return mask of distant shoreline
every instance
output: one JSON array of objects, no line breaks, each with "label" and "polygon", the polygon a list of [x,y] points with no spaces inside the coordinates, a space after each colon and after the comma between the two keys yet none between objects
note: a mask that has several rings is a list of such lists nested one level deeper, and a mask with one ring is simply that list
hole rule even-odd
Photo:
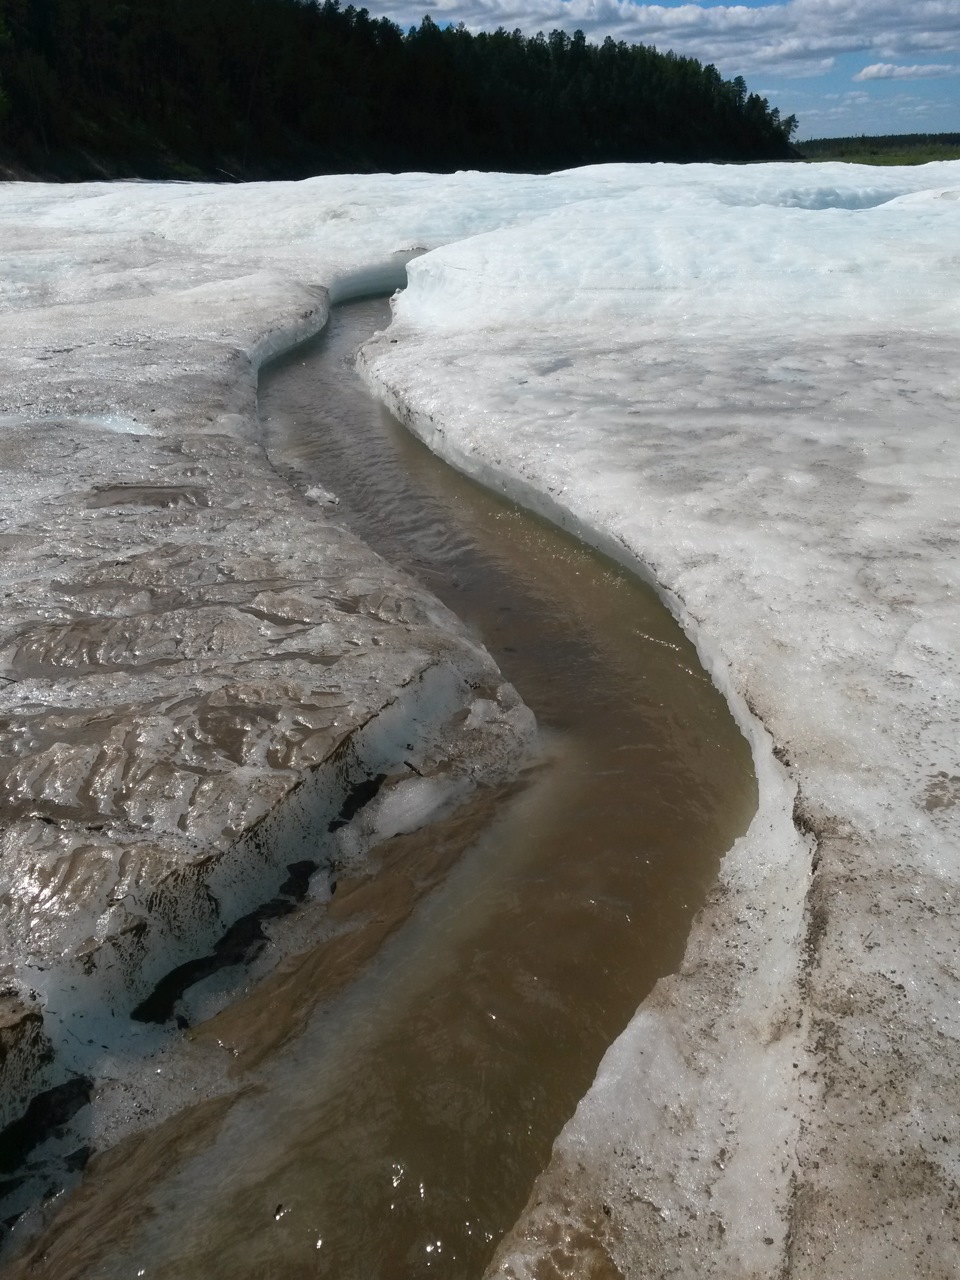
[{"label": "distant shoreline", "polygon": [[808,161],[834,161],[878,165],[911,165],[960,159],[960,133],[942,133],[937,134],[883,135],[809,139],[795,144],[798,152]]}]

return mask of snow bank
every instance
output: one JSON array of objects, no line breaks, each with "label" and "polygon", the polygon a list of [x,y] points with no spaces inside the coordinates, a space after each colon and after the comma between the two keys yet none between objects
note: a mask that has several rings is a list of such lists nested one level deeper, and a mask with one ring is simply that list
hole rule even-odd
[{"label": "snow bank", "polygon": [[445,247],[412,263],[392,328],[363,353],[368,379],[430,445],[459,465],[654,576],[735,707],[744,702],[766,727],[796,792],[757,739],[762,808],[747,838],[728,856],[717,892],[698,922],[681,975],[662,984],[608,1055],[491,1274],[582,1274],[588,1262],[609,1274],[896,1276],[956,1273],[957,1138],[948,1117],[960,1108],[960,1000],[955,957],[958,892],[958,534],[955,516],[960,315],[960,164],[883,172],[835,166],[647,170],[636,185]]}]

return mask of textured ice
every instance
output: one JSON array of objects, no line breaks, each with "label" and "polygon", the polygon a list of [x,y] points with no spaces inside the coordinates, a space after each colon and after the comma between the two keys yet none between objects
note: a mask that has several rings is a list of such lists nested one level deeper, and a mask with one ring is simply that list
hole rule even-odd
[{"label": "textured ice", "polygon": [[[530,740],[531,720],[489,658],[435,599],[326,520],[323,500],[304,501],[270,467],[259,444],[255,394],[258,363],[323,324],[330,296],[394,288],[404,277],[404,220],[376,231],[382,183],[362,229],[332,248],[318,229],[321,202],[305,188],[252,188],[225,214],[224,188],[4,186],[0,195],[0,324],[6,368],[0,395],[0,587],[5,601],[0,640],[0,1125],[19,1114],[32,1093],[78,1069],[96,1075],[118,1039],[137,1030],[125,1016],[170,968],[207,952],[231,922],[275,895],[294,861],[321,864],[317,890],[371,846],[515,768]],[[354,786],[382,778],[380,793],[347,822],[337,816]],[[476,700],[498,711],[475,730],[469,716]],[[329,193],[331,218],[351,180]],[[223,243],[205,244],[215,224]]]},{"label": "textured ice", "polygon": [[[39,636],[14,661],[128,653],[168,660],[163,638],[130,633],[126,592],[167,590],[169,568],[106,599],[82,566],[98,529],[113,559],[154,556],[158,542],[195,543],[194,521],[239,557],[265,537],[299,547],[307,519],[321,521],[326,495],[292,513],[256,452],[255,364],[323,322],[328,296],[397,284],[414,256],[393,327],[364,353],[370,382],[434,448],[471,473],[542,511],[651,577],[691,634],[754,744],[762,801],[750,833],[731,851],[678,974],[660,985],[609,1053],[493,1269],[496,1274],[864,1277],[956,1274],[960,1091],[958,644],[957,418],[960,311],[960,164],[881,170],[842,166],[606,166],[546,176],[460,174],[349,177],[241,187],[174,185],[5,186],[0,194],[0,335],[7,362],[0,404],[11,485],[3,529],[5,587]],[[229,599],[204,599],[228,661],[260,641]],[[78,647],[69,632],[60,580],[88,591],[86,611],[111,618]],[[178,761],[163,745],[177,720],[139,671],[157,714],[141,741],[156,767]],[[431,795],[416,784],[380,805],[383,829],[413,819]],[[58,768],[35,770],[17,792],[56,805]],[[56,700],[34,673],[37,726],[53,726]],[[297,608],[287,581],[266,610],[269,628]],[[139,487],[107,526],[99,522],[118,485]],[[88,425],[109,418],[158,433],[109,435]],[[478,734],[495,699],[481,691],[472,703]],[[109,701],[129,677],[114,670],[96,689]],[[118,796],[140,842],[135,790]],[[205,508],[188,491],[230,481]],[[178,488],[175,505],[156,508],[158,482]],[[170,792],[169,819],[200,820]],[[9,514],[18,504],[32,513],[21,529]]]}]

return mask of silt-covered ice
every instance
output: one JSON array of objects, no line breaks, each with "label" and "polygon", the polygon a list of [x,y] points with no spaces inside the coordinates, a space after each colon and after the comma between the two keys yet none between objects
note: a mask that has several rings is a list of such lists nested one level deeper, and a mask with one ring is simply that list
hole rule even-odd
[{"label": "silt-covered ice", "polygon": [[[323,325],[330,294],[390,288],[402,281],[405,256],[395,226],[376,243],[293,253],[290,227],[276,227],[280,190],[261,187],[234,223],[222,208],[222,190],[126,185],[72,188],[6,186],[0,194],[0,328],[6,361],[0,400],[0,586],[4,603],[0,647],[0,1127],[22,1115],[30,1097],[78,1072],[94,1078],[115,1070],[121,1043],[144,1037],[130,1018],[168,972],[209,953],[230,926],[279,894],[295,867],[318,869],[313,891],[322,898],[334,869],[359,865],[366,848],[458,802],[477,783],[511,775],[531,743],[532,719],[481,647],[435,598],[326,518],[322,501],[298,493],[270,466],[259,440],[255,380],[260,361]],[[300,239],[316,239],[317,209],[301,188]]]}]

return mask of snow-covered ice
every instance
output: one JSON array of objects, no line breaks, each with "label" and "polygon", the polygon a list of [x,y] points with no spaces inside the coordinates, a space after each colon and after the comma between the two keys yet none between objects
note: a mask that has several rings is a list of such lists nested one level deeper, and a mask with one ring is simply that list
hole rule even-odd
[{"label": "snow-covered ice", "polygon": [[[67,430],[72,449],[108,422],[157,432],[157,446],[188,436],[200,466],[225,445],[254,456],[254,364],[322,320],[327,297],[398,282],[404,260],[417,252],[390,330],[364,350],[366,377],[418,434],[457,465],[547,514],[655,580],[754,741],[762,804],[749,833],[730,854],[678,974],[660,985],[610,1051],[492,1270],[499,1274],[851,1277],[954,1275],[960,1268],[960,970],[957,521],[960,288],[960,163],[903,170],[838,166],[608,166],[554,175],[396,175],[235,187],[180,185],[7,186],[0,191],[0,333],[7,361],[0,416],[21,449],[34,428]],[[68,483],[48,450],[49,476],[31,479],[37,511]],[[66,561],[81,554],[79,526],[57,546]],[[39,616],[54,567],[29,589]],[[101,484],[132,480],[120,462]]]},{"label": "snow-covered ice", "polygon": [[584,1228],[623,1275],[816,1275],[859,1278],[957,1272],[958,1005],[958,635],[957,412],[960,401],[960,165],[881,173],[832,166],[640,171],[635,188],[546,212],[528,222],[452,244],[413,263],[388,334],[363,355],[369,380],[438,453],[653,575],[699,643],[705,663],[738,706],[763,722],[785,771],[757,744],[762,807],[748,837],[728,857],[720,884],[691,941],[682,975],[661,985],[605,1061],[595,1086],[562,1136],[525,1216],[499,1253],[495,1274],[534,1276],[550,1257],[559,1274],[583,1274]]}]

